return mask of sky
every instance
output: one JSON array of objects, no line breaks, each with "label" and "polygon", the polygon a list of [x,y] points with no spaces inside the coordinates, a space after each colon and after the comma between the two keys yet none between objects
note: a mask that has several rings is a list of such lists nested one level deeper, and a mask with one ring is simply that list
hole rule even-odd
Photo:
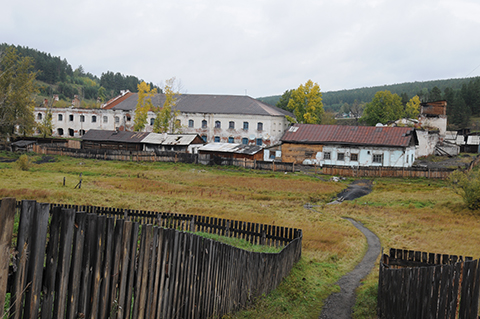
[{"label": "sky", "polygon": [[217,0],[149,0],[139,1],[117,0],[23,0],[19,1],[3,1],[0,23],[0,43],[20,45],[66,59],[74,70],[81,64],[84,70],[100,77],[103,72],[111,71],[134,76],[161,86],[173,76],[180,83],[182,93],[248,95],[256,98],[281,94],[286,90],[296,88],[310,79],[318,84],[324,92],[409,82],[480,76],[480,0],[334,0],[245,0],[239,1]]}]

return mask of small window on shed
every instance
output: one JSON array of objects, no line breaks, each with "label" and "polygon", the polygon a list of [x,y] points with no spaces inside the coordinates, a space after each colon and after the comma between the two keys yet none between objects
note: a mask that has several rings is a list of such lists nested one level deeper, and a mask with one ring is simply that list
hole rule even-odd
[{"label": "small window on shed", "polygon": [[358,161],[358,154],[356,153],[352,153],[350,157],[350,160],[353,161]]},{"label": "small window on shed", "polygon": [[340,161],[344,161],[345,155],[345,153],[338,153],[337,156],[337,160]]},{"label": "small window on shed", "polygon": [[373,163],[377,163],[382,164],[383,162],[383,154],[373,154],[373,158],[372,161]]},{"label": "small window on shed", "polygon": [[331,152],[324,152],[324,160],[330,160],[331,158]]}]

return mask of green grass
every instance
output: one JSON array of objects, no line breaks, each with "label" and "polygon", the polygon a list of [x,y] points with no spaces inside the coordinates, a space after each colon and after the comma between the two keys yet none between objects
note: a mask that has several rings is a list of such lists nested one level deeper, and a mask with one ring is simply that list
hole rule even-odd
[{"label": "green grass", "polygon": [[194,232],[196,235],[216,241],[224,243],[244,250],[261,253],[278,253],[283,250],[284,246],[274,247],[276,246],[256,245],[244,239],[229,237],[221,236],[221,235],[202,232]]}]

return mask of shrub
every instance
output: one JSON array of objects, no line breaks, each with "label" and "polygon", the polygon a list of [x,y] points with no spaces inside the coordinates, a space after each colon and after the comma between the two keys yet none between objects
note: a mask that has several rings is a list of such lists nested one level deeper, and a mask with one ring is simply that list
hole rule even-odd
[{"label": "shrub", "polygon": [[467,172],[464,172],[457,170],[450,175],[448,179],[449,185],[451,186],[455,193],[459,194],[462,197],[465,204],[469,209],[474,210],[480,208],[480,171],[476,170],[472,170]]},{"label": "shrub", "polygon": [[30,167],[30,161],[27,155],[26,154],[22,154],[24,155],[21,155],[17,161],[16,161],[18,168],[24,171],[28,171]]}]

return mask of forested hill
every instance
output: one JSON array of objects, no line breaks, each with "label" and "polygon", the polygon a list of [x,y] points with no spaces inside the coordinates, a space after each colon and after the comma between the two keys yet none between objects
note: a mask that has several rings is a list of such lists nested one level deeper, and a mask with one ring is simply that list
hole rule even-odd
[{"label": "forested hill", "polygon": [[[62,100],[69,101],[77,94],[83,100],[107,100],[119,94],[121,90],[129,90],[132,92],[137,92],[137,85],[143,81],[135,76],[131,75],[126,76],[118,72],[107,71],[102,73],[100,78],[90,73],[85,71],[81,65],[74,70],[65,58],[55,57],[50,54],[26,47],[18,46],[14,46],[20,55],[26,57],[31,57],[33,60],[33,68],[37,73],[36,79],[39,81],[38,86],[41,96],[50,97],[54,94],[58,94]],[[6,43],[0,44],[0,53],[5,51],[6,48],[12,46]],[[152,88],[160,89],[152,83],[149,83]]]},{"label": "forested hill", "polygon": [[[371,102],[376,92],[388,90],[392,93],[400,95],[405,94],[410,98],[416,95],[422,98],[427,95],[435,86],[443,92],[447,87],[454,90],[461,89],[462,85],[467,84],[477,78],[461,78],[459,79],[455,79],[437,80],[421,82],[413,82],[380,86],[362,88],[336,91],[324,92],[322,96],[325,109],[333,111],[339,111],[340,107],[346,103],[351,104],[356,100],[360,103],[366,103]],[[258,100],[271,105],[276,105],[282,95],[274,95],[276,96],[262,97],[258,98]]]}]

